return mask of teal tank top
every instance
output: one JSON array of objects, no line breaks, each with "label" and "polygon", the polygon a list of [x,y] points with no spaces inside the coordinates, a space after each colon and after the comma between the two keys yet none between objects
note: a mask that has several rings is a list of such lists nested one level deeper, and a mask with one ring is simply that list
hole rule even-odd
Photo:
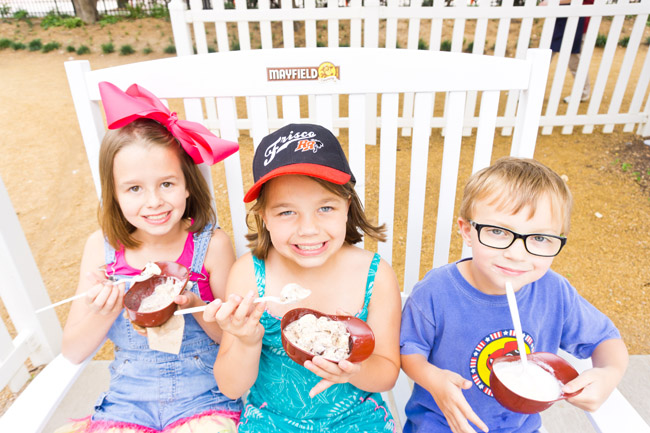
[{"label": "teal tank top", "polygon": [[[317,395],[313,399],[309,397],[309,391],[322,379],[290,359],[282,347],[280,323],[281,318],[272,316],[265,310],[260,320],[265,329],[258,376],[256,381],[250,390],[239,428],[239,433],[252,432],[391,432],[396,431],[394,421],[380,394],[364,391],[348,383],[334,385]],[[376,273],[381,257],[375,253],[370,266],[367,279],[363,307],[355,316],[365,321],[368,314],[367,308],[371,297]],[[265,295],[265,262],[253,256],[259,297]]]}]

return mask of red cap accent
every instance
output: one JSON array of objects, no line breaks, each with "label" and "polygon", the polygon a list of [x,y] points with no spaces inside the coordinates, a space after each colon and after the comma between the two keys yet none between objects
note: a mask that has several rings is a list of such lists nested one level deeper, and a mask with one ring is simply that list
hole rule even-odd
[{"label": "red cap accent", "polygon": [[282,166],[271,171],[258,180],[248,191],[244,197],[244,202],[248,203],[254,200],[258,197],[263,184],[273,178],[285,175],[304,175],[319,178],[337,184],[342,185],[350,181],[351,175],[330,167],[316,164],[304,163],[299,163]]}]

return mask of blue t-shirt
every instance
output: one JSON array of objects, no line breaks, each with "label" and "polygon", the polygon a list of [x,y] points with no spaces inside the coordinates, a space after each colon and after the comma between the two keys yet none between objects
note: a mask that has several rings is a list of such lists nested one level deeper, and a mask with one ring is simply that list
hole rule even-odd
[{"label": "blue t-shirt", "polygon": [[[437,367],[455,372],[473,382],[473,386],[462,393],[474,411],[488,426],[491,432],[536,432],[541,426],[541,416],[515,413],[504,408],[493,398],[489,383],[492,359],[508,353],[519,353],[506,295],[487,295],[472,286],[461,276],[456,262],[430,271],[414,288],[405,305],[402,317],[400,342],[402,354],[421,354]],[[620,337],[619,332],[608,318],[578,294],[566,279],[550,269],[541,279],[521,288],[516,294],[527,352],[557,352],[560,348],[580,358],[589,358],[597,345],[606,340]],[[407,423],[403,432],[450,432],[447,421],[428,391],[415,383],[412,395],[406,406]]]}]

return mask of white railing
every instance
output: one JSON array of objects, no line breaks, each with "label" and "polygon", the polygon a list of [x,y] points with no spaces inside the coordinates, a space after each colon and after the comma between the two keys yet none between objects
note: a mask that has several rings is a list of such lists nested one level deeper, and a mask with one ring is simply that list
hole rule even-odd
[{"label": "white railing", "polygon": [[[305,0],[296,8],[288,1],[281,2],[281,7],[273,8],[269,0],[258,0],[256,9],[248,9],[245,1],[234,1],[234,9],[225,9],[230,3],[219,0],[212,0],[212,10],[203,10],[203,0],[189,0],[190,8],[186,9],[185,0],[172,0],[169,6],[178,56],[214,51],[324,46],[379,47],[439,50],[443,47],[455,51],[469,50],[473,53],[522,58],[529,47],[550,48],[556,17],[568,17],[563,43],[550,78],[540,125],[544,134],[551,134],[553,127],[561,126],[564,134],[571,134],[576,126],[582,126],[582,133],[591,133],[595,126],[602,126],[603,132],[612,132],[615,125],[623,125],[623,131],[650,135],[649,115],[650,105],[646,96],[650,75],[650,60],[646,46],[650,33],[645,30],[650,8],[650,0],[628,1],[595,0],[594,5],[582,5],[582,0],[573,0],[570,5],[559,5],[559,0],[549,0],[547,6],[538,6],[535,0],[526,0],[524,6],[515,6],[513,0],[471,2],[458,0],[447,7],[447,0],[433,0],[428,7],[414,1],[387,0],[385,5],[376,0],[349,0],[346,6],[334,1],[329,2],[326,7],[318,7],[318,0]],[[576,27],[580,16],[591,17],[584,39],[582,53],[575,80],[567,79],[567,68]],[[509,135],[512,130],[518,95],[512,93],[501,107],[497,123],[503,135]],[[470,127],[463,132],[469,135],[478,123],[476,95],[470,95],[466,114]],[[590,101],[580,104],[579,96],[588,70],[592,89]],[[412,99],[407,94],[403,115],[405,125],[411,115]],[[431,121],[433,127],[444,124],[444,107]],[[569,104],[562,103],[563,97],[569,93],[574,96]],[[627,47],[618,46],[621,40],[627,40]],[[380,70],[368,74],[381,74]],[[269,101],[271,110],[275,102]],[[572,83],[571,90],[564,88]]]},{"label": "white railing", "polygon": [[10,334],[3,320],[0,320],[0,390],[8,385],[11,391],[17,392],[31,377],[24,363],[29,359],[33,367],[50,362],[60,351],[61,327],[53,310],[36,315],[35,309],[49,304],[50,300],[3,182],[0,177],[0,295],[15,331]]}]

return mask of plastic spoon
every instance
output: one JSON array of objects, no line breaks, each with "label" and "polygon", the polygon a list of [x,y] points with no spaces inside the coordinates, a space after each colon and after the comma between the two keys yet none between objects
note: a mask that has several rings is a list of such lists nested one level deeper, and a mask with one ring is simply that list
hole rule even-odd
[{"label": "plastic spoon", "polygon": [[523,336],[522,328],[515,295],[512,285],[510,281],[506,281],[505,284],[507,299],[515,331],[517,343],[523,369],[527,364],[527,359],[525,346]]},{"label": "plastic spoon", "polygon": [[[159,267],[154,263],[147,263],[143,272],[129,279],[116,280],[111,276],[107,277],[110,284],[115,285],[122,283],[129,283],[129,287],[134,283],[144,281],[156,275],[160,275],[161,271]],[[36,314],[83,297],[86,296],[87,292],[81,293],[60,301],[41,308],[35,311]]]},{"label": "plastic spoon", "polygon": [[[252,302],[256,304],[262,302],[274,302],[282,305],[297,302],[306,298],[311,294],[310,290],[302,287],[295,283],[290,283],[281,288],[281,296],[267,296],[256,298]],[[180,315],[200,312],[206,309],[207,305],[196,307],[178,310],[173,315]]]}]

